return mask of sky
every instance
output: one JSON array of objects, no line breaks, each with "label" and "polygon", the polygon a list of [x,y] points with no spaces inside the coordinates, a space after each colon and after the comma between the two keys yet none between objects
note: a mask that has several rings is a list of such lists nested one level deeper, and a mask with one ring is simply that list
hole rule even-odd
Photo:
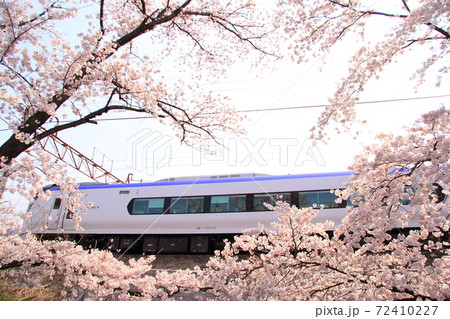
[{"label": "sky", "polygon": [[[204,82],[199,86],[206,91],[211,91],[229,97],[232,104],[240,114],[245,114],[247,118],[243,123],[247,131],[247,135],[237,136],[226,134],[219,136],[220,145],[210,141],[203,142],[217,153],[211,154],[198,144],[193,147],[180,144],[170,127],[162,124],[152,118],[145,119],[142,114],[126,112],[112,112],[101,117],[96,125],[88,124],[58,133],[58,137],[98,163],[123,180],[131,173],[134,182],[151,181],[180,176],[217,176],[248,173],[269,174],[292,174],[345,171],[364,146],[373,143],[377,133],[386,132],[400,134],[404,125],[411,125],[422,114],[438,108],[444,103],[448,104],[450,97],[447,81],[435,88],[433,76],[416,90],[413,82],[409,79],[421,56],[420,50],[410,54],[406,54],[396,63],[387,67],[380,77],[369,81],[357,107],[357,119],[367,121],[365,125],[355,122],[351,132],[332,136],[327,144],[319,143],[315,146],[309,137],[311,129],[346,70],[351,51],[346,42],[335,48],[326,56],[322,56],[300,65],[288,60],[279,61],[272,72],[264,70],[251,70],[244,64],[232,66],[227,77],[211,82]],[[87,177],[70,168],[70,175],[77,178],[78,182],[91,181]],[[7,131],[0,131],[0,140],[6,139],[11,133]],[[177,78],[178,73],[167,76]],[[26,203],[21,202],[22,207],[26,207]]]},{"label": "sky", "polygon": [[[404,125],[410,125],[424,113],[437,108],[450,99],[450,93],[445,86],[439,88],[426,84],[415,92],[412,83],[408,83],[411,70],[410,63],[400,63],[387,70],[380,78],[369,85],[361,96],[361,104],[357,105],[358,119],[368,121],[364,126],[356,122],[351,132],[333,136],[327,145],[320,143],[315,146],[309,137],[311,129],[341,76],[343,67],[337,57],[330,61],[330,67],[320,72],[318,68],[322,61],[303,66],[285,62],[275,73],[264,75],[259,78],[245,70],[232,70],[230,77],[211,84],[203,84],[204,88],[230,97],[233,105],[247,117],[244,124],[248,134],[240,136],[223,134],[219,139],[220,146],[211,141],[202,141],[217,153],[212,155],[197,143],[194,148],[180,144],[169,127],[161,124],[153,119],[143,119],[141,114],[118,112],[105,115],[98,125],[86,125],[57,135],[84,154],[99,162],[105,162],[114,174],[124,179],[131,172],[135,181],[149,181],[178,176],[221,175],[241,173],[288,174],[346,170],[362,147],[374,141],[375,135],[380,132],[392,132],[398,135]],[[361,131],[355,138],[355,130]]]}]

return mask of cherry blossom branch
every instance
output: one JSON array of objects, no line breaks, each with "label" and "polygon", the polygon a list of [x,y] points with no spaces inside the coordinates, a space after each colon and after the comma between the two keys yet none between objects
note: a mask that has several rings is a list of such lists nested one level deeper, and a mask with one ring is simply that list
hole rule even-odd
[{"label": "cherry blossom branch", "polygon": [[[18,23],[18,26],[21,27],[25,26],[34,22],[39,18],[41,18],[45,16],[45,15],[49,15],[50,11],[50,9],[63,9],[63,7],[56,6],[57,1],[53,2],[55,3],[52,3],[48,6],[47,6],[45,10],[38,14],[33,18],[30,19],[26,21],[22,21]],[[0,30],[2,30],[6,28],[8,26],[4,24],[0,24]],[[9,10],[7,6],[5,5],[5,9],[9,14]],[[5,0],[2,0],[3,4],[5,4]],[[52,17],[50,15],[48,19],[52,19]],[[9,16],[11,17],[10,13]]]},{"label": "cherry blossom branch", "polygon": [[[172,22],[183,33],[188,34],[195,43],[204,51],[205,48],[194,34],[174,20],[181,15],[194,16],[194,11],[185,11],[191,0],[180,3],[175,9],[170,7],[169,1],[164,8],[155,10],[149,15],[146,2],[142,1],[134,3],[142,15],[140,24],[112,41],[112,45],[101,47],[107,28],[105,24],[106,14],[104,1],[99,2],[99,16],[98,20],[100,34],[95,41],[95,46],[90,54],[81,53],[69,61],[69,65],[60,76],[62,81],[62,85],[59,91],[48,98],[47,108],[55,112],[73,98],[77,99],[76,92],[86,84],[94,74],[104,72],[100,66],[123,47],[129,44],[135,39],[158,26]],[[18,136],[44,135],[35,134],[37,130],[53,116],[43,108],[29,107],[30,112],[35,109],[34,113],[24,118],[21,124],[17,125],[17,131],[19,135],[13,134],[0,148],[0,153],[8,162],[15,158],[33,143],[24,143],[18,139]],[[178,121],[181,125],[183,132],[182,140],[185,141],[187,134],[194,133],[186,128],[187,123],[212,137],[212,133],[207,130],[217,125],[206,126],[194,124],[192,119],[188,117],[186,121]],[[53,129],[52,132],[86,123],[96,116],[95,112],[92,116],[88,116],[75,122],[71,125],[67,124]],[[240,41],[253,43],[250,38],[241,36],[237,29],[230,28],[221,22],[223,28],[237,36]],[[16,71],[18,76],[30,86],[34,85],[27,77]],[[40,21],[38,25],[33,24],[34,29],[52,19],[50,15],[46,20]],[[60,73],[61,69],[54,68],[54,73]],[[12,45],[21,38],[17,35]],[[244,28],[247,26],[235,24],[236,27]],[[167,108],[163,108],[163,113],[168,112]],[[97,113],[103,113],[106,109],[102,109]],[[237,8],[230,16],[241,9]],[[123,97],[119,91],[119,100]],[[11,72],[15,72],[13,68],[9,68]],[[184,117],[189,113],[184,112]],[[197,16],[203,16],[200,12]],[[225,18],[220,18],[225,22]]]},{"label": "cherry blossom branch", "polygon": [[425,23],[427,24],[425,25],[432,26],[434,30],[442,34],[443,36],[444,34],[445,39],[450,39],[450,32],[441,28],[434,24],[430,22],[427,22],[429,23]]},{"label": "cherry blossom branch", "polygon": [[99,18],[99,22],[100,30],[103,36],[104,35],[105,35],[106,30],[104,24],[104,0],[100,0]]},{"label": "cherry blossom branch", "polygon": [[[144,109],[140,109],[127,106],[123,105],[108,105],[87,115],[84,117],[77,120],[48,129],[44,132],[39,134],[35,137],[36,140],[40,140],[44,138],[59,132],[67,129],[76,127],[86,123],[97,124],[93,119],[106,113],[113,110],[122,110],[136,112],[144,113],[148,113],[148,111]],[[165,117],[161,115],[160,117]]]},{"label": "cherry blossom branch", "polygon": [[[261,39],[266,36],[268,32],[255,36],[244,36],[238,29],[244,29],[250,26],[241,25],[233,23],[225,18],[232,16],[237,11],[243,8],[239,8],[223,17],[211,12],[189,11],[185,11],[184,14],[188,15],[209,17],[213,23],[217,24],[222,28],[237,37],[238,39],[247,43],[254,49],[267,55],[279,58],[280,56],[276,54],[267,51],[261,48],[255,44],[252,40],[257,39]],[[261,28],[263,26],[255,26]]]},{"label": "cherry blossom branch", "polygon": [[331,3],[335,4],[344,8],[352,10],[352,11],[364,14],[378,15],[382,16],[400,18],[405,18],[408,16],[406,15],[401,15],[388,13],[370,10],[362,10],[356,9],[354,5],[350,3],[346,4],[339,1],[333,0],[327,0]]},{"label": "cherry blossom branch", "polygon": [[185,29],[181,27],[178,23],[174,22],[173,23],[174,27],[175,26],[181,31],[190,37],[201,50],[207,52],[212,55],[211,52],[210,52],[204,48],[199,40],[191,33]]},{"label": "cherry blossom branch", "polygon": [[402,0],[402,2],[404,6],[408,12],[412,12],[411,11],[407,3],[406,4],[406,0]]}]

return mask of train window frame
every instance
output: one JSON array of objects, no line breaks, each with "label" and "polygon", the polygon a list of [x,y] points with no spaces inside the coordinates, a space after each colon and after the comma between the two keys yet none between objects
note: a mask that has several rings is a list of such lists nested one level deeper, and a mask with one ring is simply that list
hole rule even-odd
[{"label": "train window frame", "polygon": [[[336,194],[332,193],[331,190],[321,190],[323,191],[318,191],[319,205],[319,207],[322,207],[322,204],[324,209],[344,208],[346,207],[346,203],[339,203],[335,201],[338,199],[338,195],[337,197]],[[328,198],[328,197],[333,200],[332,201],[328,201],[324,203],[324,197],[320,195],[323,195]]]},{"label": "train window frame", "polygon": [[[298,191],[297,193],[298,199],[297,203],[299,208],[304,208],[313,207],[325,209],[331,209],[344,208],[347,206],[347,202],[343,201],[340,203],[336,202],[336,199],[339,197],[330,190],[332,189],[322,189],[320,190],[316,190]],[[306,195],[310,198],[310,202],[306,204],[301,204],[300,202],[302,199],[302,195]],[[335,199],[333,201],[323,201],[327,198]]]},{"label": "train window frame", "polygon": [[[252,203],[252,207],[251,207],[253,212],[265,211],[269,211],[269,210],[264,204],[264,203],[272,205],[275,205],[277,200],[285,201],[291,204],[292,204],[292,192],[278,192],[274,193],[262,193],[252,194],[253,196]],[[257,204],[257,200],[260,201],[259,199],[264,197],[272,199],[271,200],[271,202],[263,200],[262,202]]]},{"label": "train window frame", "polygon": [[[214,213],[220,213],[247,212],[247,200],[248,194],[231,194],[229,195],[214,195],[210,196],[209,212]],[[218,210],[214,208],[213,209],[213,205],[217,205],[220,204],[225,204],[225,206],[215,206],[218,207],[224,207],[224,209]],[[243,199],[242,203],[234,203],[231,201],[235,200],[238,201]]]},{"label": "train window frame", "polygon": [[[319,190],[288,191],[265,193],[252,193],[201,195],[174,197],[174,196],[150,198],[132,198],[127,207],[130,215],[156,215],[169,214],[173,215],[186,214],[248,213],[255,212],[264,212],[271,211],[262,204],[267,203],[274,205],[276,201],[281,200],[287,202],[291,205],[301,208],[314,207],[314,203],[318,209],[323,204],[323,209],[328,209],[345,208],[349,202],[344,200],[340,203],[328,201],[328,204],[323,200],[332,196],[335,201],[338,197],[329,189],[323,189]],[[136,213],[136,203],[142,201],[150,201],[153,200],[159,200],[158,210],[148,214],[148,209],[151,208],[147,202],[147,213]],[[315,201],[304,205],[300,205],[301,196],[306,194],[313,198]],[[226,204],[220,209],[214,209],[213,204]],[[238,204],[232,205],[232,197],[242,201]],[[198,201],[195,205],[195,201]]]},{"label": "train window frame", "polygon": [[[169,214],[195,214],[204,213],[204,204],[206,196],[185,196],[181,197],[172,197],[170,201],[170,206],[167,212]],[[201,200],[201,203],[195,204],[196,200]],[[178,207],[179,205],[181,209],[177,211]],[[197,207],[197,208],[193,210],[189,208],[194,208]],[[186,205],[182,205],[183,202]],[[184,206],[184,210],[183,207],[181,207]]]},{"label": "train window frame", "polygon": [[54,210],[59,210],[61,207],[62,199],[60,197],[56,197],[58,198],[55,198],[52,208]]},{"label": "train window frame", "polygon": [[[160,215],[164,213],[165,209],[165,198],[163,197],[158,197],[156,198],[134,198],[129,202],[128,207],[128,211],[130,215]],[[151,204],[152,200],[153,202],[158,201],[162,202],[162,205],[157,205]],[[142,205],[138,211],[136,204],[137,203],[141,203]],[[157,207],[158,211],[153,210]]]}]

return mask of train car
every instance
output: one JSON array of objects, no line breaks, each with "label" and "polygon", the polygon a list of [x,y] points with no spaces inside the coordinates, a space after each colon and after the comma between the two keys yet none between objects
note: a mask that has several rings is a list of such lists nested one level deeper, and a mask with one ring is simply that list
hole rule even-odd
[{"label": "train car", "polygon": [[267,227],[277,219],[277,214],[265,208],[264,203],[274,204],[278,197],[298,207],[309,207],[314,204],[323,205],[324,209],[316,216],[316,221],[333,220],[337,225],[346,214],[345,203],[336,204],[336,197],[330,190],[344,187],[344,183],[349,180],[352,172],[330,173],[274,176],[250,174],[244,175],[173,179],[149,183],[119,184],[83,184],[78,187],[86,194],[81,201],[92,204],[86,215],[81,214],[83,231],[77,231],[70,213],[65,209],[65,202],[58,187],[49,187],[51,194],[49,201],[37,200],[30,208],[33,217],[29,226],[33,233],[42,235],[48,238],[67,236],[100,248],[108,247],[114,250],[119,249],[154,253],[158,252],[173,253],[206,253],[222,247],[224,238],[231,238],[247,229],[254,228],[261,224]]},{"label": "train car", "polygon": [[[86,215],[81,214],[83,231],[76,230],[71,212],[66,209],[65,202],[58,187],[49,187],[51,194],[49,201],[37,200],[29,207],[33,217],[28,227],[33,233],[49,238],[67,236],[86,245],[115,250],[150,253],[207,253],[222,248],[224,238],[232,239],[234,235],[240,234],[247,229],[255,228],[262,223],[267,229],[277,218],[277,213],[267,209],[263,203],[274,204],[279,196],[285,201],[300,208],[316,205],[323,207],[313,221],[320,222],[331,220],[338,226],[347,213],[346,202],[336,203],[336,197],[330,190],[343,188],[345,183],[350,180],[351,172],[273,176],[249,174],[230,176],[218,176],[172,179],[149,183],[119,184],[101,184],[93,183],[83,184],[78,187],[85,195],[82,200],[85,204],[92,203]],[[443,200],[442,189],[439,189],[439,201]],[[419,226],[413,222],[409,227]]]}]

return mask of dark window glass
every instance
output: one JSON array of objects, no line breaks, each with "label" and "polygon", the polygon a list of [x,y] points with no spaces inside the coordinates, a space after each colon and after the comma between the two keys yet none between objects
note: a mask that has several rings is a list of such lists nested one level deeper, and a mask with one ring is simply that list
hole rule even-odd
[{"label": "dark window glass", "polygon": [[172,198],[171,200],[170,211],[169,213],[173,214],[192,213],[199,213],[203,212],[203,202],[204,198],[202,197],[182,197],[178,198]]},{"label": "dark window glass", "polygon": [[150,198],[148,199],[135,199],[134,201],[132,213],[134,215],[155,214],[162,214],[164,210],[164,198]]},{"label": "dark window glass", "polygon": [[231,212],[246,211],[246,195],[226,195],[222,196],[211,196],[211,203],[210,212]]},{"label": "dark window glass", "polygon": [[266,203],[271,205],[275,205],[278,200],[284,201],[290,203],[291,201],[291,194],[289,193],[273,193],[271,194],[256,194],[254,195],[253,208],[254,211],[266,211],[269,209],[263,204]]},{"label": "dark window glass", "polygon": [[328,190],[324,190],[320,191],[315,191],[299,192],[299,208],[314,207],[314,203],[318,209],[322,204],[326,208],[337,208],[343,206],[337,203],[336,202],[337,196],[333,193]]},{"label": "dark window glass", "polygon": [[336,202],[337,196],[329,191],[320,191],[318,192],[319,202],[319,206],[323,204],[324,208],[337,208],[341,206],[337,203]]},{"label": "dark window glass", "polygon": [[347,206],[356,207],[358,207],[360,202],[364,202],[364,199],[362,195],[358,195],[357,193],[350,195],[346,201]]},{"label": "dark window glass", "polygon": [[[416,192],[416,189],[411,186],[408,185],[404,187],[404,193],[407,194],[412,194],[409,196],[413,196],[411,195]],[[411,199],[404,199],[399,201],[402,203],[400,204],[405,205],[409,205],[411,201],[409,200]]]},{"label": "dark window glass", "polygon": [[433,196],[434,194],[437,198],[437,199],[436,203],[440,203],[446,200],[446,194],[444,194],[443,189],[443,187],[436,183],[434,183],[433,186],[435,187],[433,191]]},{"label": "dark window glass", "polygon": [[318,204],[319,202],[318,196],[317,192],[300,192],[299,195],[299,208],[304,208],[311,207],[315,204]]},{"label": "dark window glass", "polygon": [[61,198],[56,198],[53,205],[53,209],[60,209],[61,203]]},{"label": "dark window glass", "polygon": [[148,204],[147,214],[162,214],[164,210],[164,198],[154,198],[149,200],[149,206]]}]

